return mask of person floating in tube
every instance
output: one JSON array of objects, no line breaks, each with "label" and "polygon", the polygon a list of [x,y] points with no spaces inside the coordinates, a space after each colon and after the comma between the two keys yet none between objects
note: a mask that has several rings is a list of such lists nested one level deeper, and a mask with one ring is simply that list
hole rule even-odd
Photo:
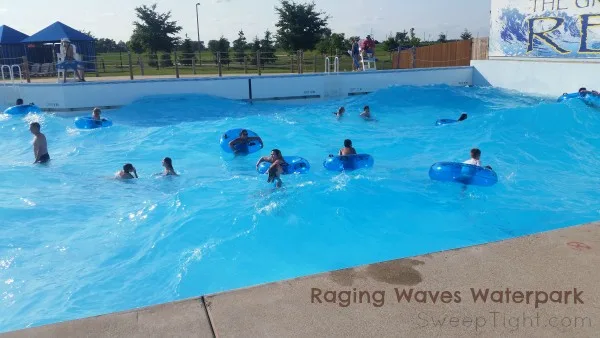
[{"label": "person floating in tube", "polygon": [[600,96],[600,92],[599,94],[596,90],[588,91],[585,87],[581,87],[583,88],[580,88],[578,92],[579,92],[580,96],[584,97],[589,94],[596,95],[596,96]]},{"label": "person floating in tube", "polygon": [[233,153],[237,155],[244,155],[249,153],[248,147],[252,142],[256,141],[260,142],[262,149],[263,143],[261,137],[249,137],[247,130],[244,129],[240,131],[239,137],[229,142],[229,146]]},{"label": "person floating in tube", "polygon": [[130,163],[128,163],[124,165],[122,170],[117,173],[117,178],[122,179],[129,179],[138,178],[137,172],[133,165]]},{"label": "person floating in tube", "polygon": [[[481,155],[481,150],[477,148],[473,148],[472,150],[471,148],[471,157],[470,159],[463,162],[465,164],[473,165],[478,166],[482,166],[481,163],[480,159]],[[484,168],[491,170],[493,170],[491,166],[485,166]]]},{"label": "person floating in tube", "polygon": [[276,182],[276,187],[279,188],[283,185],[279,175],[283,174],[284,168],[288,166],[288,164],[284,159],[280,150],[278,149],[273,149],[270,156],[261,157],[256,165],[257,169],[262,162],[267,162],[272,163],[268,170],[268,178],[267,182],[270,183],[274,181]]}]

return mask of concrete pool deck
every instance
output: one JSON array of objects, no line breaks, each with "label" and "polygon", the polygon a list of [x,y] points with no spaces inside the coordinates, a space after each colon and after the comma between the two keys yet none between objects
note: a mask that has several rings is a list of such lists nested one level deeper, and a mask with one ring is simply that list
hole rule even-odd
[{"label": "concrete pool deck", "polygon": [[[294,337],[333,336],[438,337],[492,336],[496,337],[539,337],[558,336],[581,337],[597,336],[600,329],[600,273],[600,222],[596,222],[498,242],[357,267],[144,308],[6,333],[0,337]],[[486,303],[472,293],[480,294],[488,292]],[[411,303],[397,296],[408,296],[412,288]],[[325,300],[337,300],[333,304]]]}]

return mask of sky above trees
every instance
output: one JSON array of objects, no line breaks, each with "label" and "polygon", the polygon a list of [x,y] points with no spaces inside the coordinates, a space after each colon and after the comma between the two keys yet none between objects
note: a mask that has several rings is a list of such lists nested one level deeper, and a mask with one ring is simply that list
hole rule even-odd
[{"label": "sky above trees", "polygon": [[[489,35],[489,22],[490,0],[425,1],[403,0],[348,0],[342,3],[338,0],[315,0],[317,9],[325,12],[330,15],[329,28],[334,32],[344,33],[348,36],[364,36],[371,33],[379,40],[384,40],[387,35],[413,27],[426,40],[436,40],[440,32],[446,32],[448,39],[458,38],[465,28],[469,29],[475,37]],[[135,0],[54,0],[50,6],[47,1],[37,0],[0,2],[0,24],[8,25],[27,34],[32,34],[56,21],[61,21],[74,28],[91,32],[97,37],[128,41],[131,36],[135,19],[135,8],[144,4],[149,5],[158,1]],[[249,39],[257,35],[261,38],[266,30],[274,32],[277,15],[275,8],[278,4],[279,0],[210,0],[206,1],[200,0],[200,38],[205,41],[216,39],[222,35],[231,40],[235,39],[241,28]],[[158,2],[158,11],[171,11],[173,19],[183,28],[179,34],[183,37],[186,33],[191,39],[196,39],[196,22],[195,1],[186,2],[177,0]],[[27,20],[23,20],[23,13],[27,13]]]}]

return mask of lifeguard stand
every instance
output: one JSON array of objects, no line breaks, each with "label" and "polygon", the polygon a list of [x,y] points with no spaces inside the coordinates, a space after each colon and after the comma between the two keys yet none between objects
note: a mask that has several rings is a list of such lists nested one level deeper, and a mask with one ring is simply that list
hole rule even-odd
[{"label": "lifeguard stand", "polygon": [[359,47],[360,56],[361,60],[360,61],[362,68],[363,71],[366,71],[377,70],[376,59],[376,58],[371,55],[364,56],[363,49]]},{"label": "lifeguard stand", "polygon": [[[68,69],[57,69],[57,74],[58,82],[60,82],[64,77],[64,73],[66,70],[67,74],[67,78],[69,77],[69,73],[72,73],[72,77],[74,80],[78,78],[77,77],[74,70],[70,68]],[[57,64],[64,61],[64,57],[66,54],[66,52],[62,44],[63,43],[55,43],[55,46],[59,44],[60,52],[56,54],[57,60]],[[82,61],[81,54],[78,54],[76,45],[72,44],[71,43],[71,47],[73,48],[73,54],[76,61]]]}]

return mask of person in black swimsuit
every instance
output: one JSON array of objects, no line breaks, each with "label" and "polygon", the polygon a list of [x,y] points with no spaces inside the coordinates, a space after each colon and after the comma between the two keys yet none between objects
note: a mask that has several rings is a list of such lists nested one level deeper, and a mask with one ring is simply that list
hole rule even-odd
[{"label": "person in black swimsuit", "polygon": [[229,142],[229,146],[233,153],[237,155],[245,155],[249,153],[248,145],[252,145],[251,142],[255,141],[260,142],[262,149],[263,142],[260,137],[249,137],[247,130],[244,129],[240,131],[239,137]]},{"label": "person in black swimsuit", "polygon": [[273,149],[270,156],[267,156],[260,158],[256,165],[257,169],[261,162],[267,162],[272,163],[268,170],[269,176],[267,182],[270,183],[276,180],[276,187],[282,187],[282,182],[280,176],[284,171],[288,164],[284,159],[280,150],[278,149]]}]

